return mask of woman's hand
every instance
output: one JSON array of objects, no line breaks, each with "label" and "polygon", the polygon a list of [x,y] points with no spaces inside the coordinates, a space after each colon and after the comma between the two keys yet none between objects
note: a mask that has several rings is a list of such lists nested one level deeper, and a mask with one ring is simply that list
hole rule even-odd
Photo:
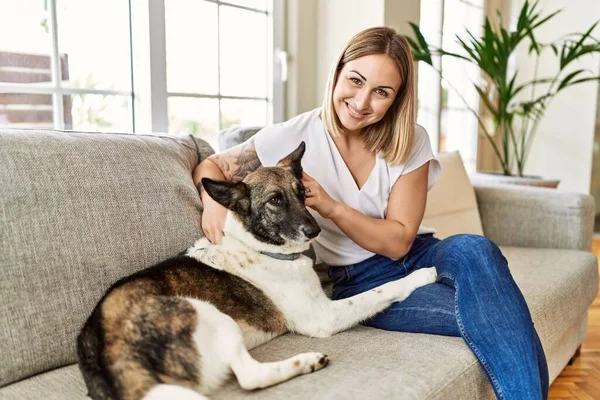
[{"label": "woman's hand", "polygon": [[207,193],[203,193],[202,199],[204,206],[202,216],[202,229],[206,237],[211,243],[216,244],[220,242],[224,235],[223,230],[228,209],[223,206],[212,199]]},{"label": "woman's hand", "polygon": [[330,219],[332,216],[336,208],[341,204],[329,196],[329,194],[323,189],[319,183],[303,171],[302,183],[304,184],[306,197],[305,205],[315,210],[324,218]]}]

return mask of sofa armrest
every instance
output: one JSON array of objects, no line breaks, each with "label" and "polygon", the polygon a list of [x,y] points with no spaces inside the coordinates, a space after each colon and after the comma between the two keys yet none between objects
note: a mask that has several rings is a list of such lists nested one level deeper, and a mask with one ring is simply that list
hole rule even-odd
[{"label": "sofa armrest", "polygon": [[485,236],[489,238],[499,245],[507,246],[549,248],[576,249],[590,251],[592,242],[595,207],[595,203],[592,196],[585,194],[561,192],[554,189],[508,185],[482,186],[475,185],[475,190]]}]

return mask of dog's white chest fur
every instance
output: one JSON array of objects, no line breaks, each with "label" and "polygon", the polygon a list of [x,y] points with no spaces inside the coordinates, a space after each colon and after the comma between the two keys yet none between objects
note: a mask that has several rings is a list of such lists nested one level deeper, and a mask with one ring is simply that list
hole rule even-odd
[{"label": "dog's white chest fur", "polygon": [[237,240],[226,237],[217,245],[213,245],[206,239],[199,239],[193,247],[188,250],[187,255],[196,259],[214,268],[228,272],[241,278],[262,290],[269,299],[273,302],[283,315],[289,330],[294,331],[297,325],[308,323],[317,305],[328,301],[322,290],[320,282],[312,267],[312,260],[305,256],[301,256],[295,260],[279,260],[260,253],[243,245]]}]

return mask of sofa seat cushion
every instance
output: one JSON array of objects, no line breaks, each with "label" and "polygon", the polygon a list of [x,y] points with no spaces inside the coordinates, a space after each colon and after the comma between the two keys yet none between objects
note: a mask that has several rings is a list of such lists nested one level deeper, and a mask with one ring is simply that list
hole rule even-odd
[{"label": "sofa seat cushion", "polygon": [[[329,355],[332,363],[322,371],[297,378],[262,391],[246,392],[233,379],[221,390],[211,397],[217,399],[241,398],[286,399],[322,398],[329,399],[358,398],[455,399],[470,398],[493,398],[492,390],[476,359],[460,338],[420,334],[390,332],[361,326],[326,339],[315,339],[290,334],[284,335],[252,350],[253,356],[262,361],[274,361],[290,357],[300,352],[319,351]],[[595,256],[578,251],[516,248],[503,248],[516,281],[521,288],[529,305],[544,348],[552,348],[572,324],[581,320],[597,291],[598,273]],[[0,389],[0,399],[84,399],[86,391],[76,364],[25,380]],[[551,368],[550,374],[553,378],[559,371]]]},{"label": "sofa seat cushion", "polygon": [[0,398],[4,400],[37,400],[41,399],[48,400],[91,400],[86,396],[87,390],[77,364],[71,364],[71,365],[46,372],[9,385],[0,389]]},{"label": "sofa seat cushion", "polygon": [[524,295],[530,309],[537,330],[544,345],[554,342],[559,339],[573,321],[584,314],[598,293],[598,266],[596,257],[591,253],[574,250],[507,247],[501,247],[503,253],[507,259],[514,278]]}]

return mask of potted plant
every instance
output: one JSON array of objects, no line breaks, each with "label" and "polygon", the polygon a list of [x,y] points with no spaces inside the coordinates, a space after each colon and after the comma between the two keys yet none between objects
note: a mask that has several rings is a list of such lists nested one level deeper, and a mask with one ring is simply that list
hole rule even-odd
[{"label": "potted plant", "polygon": [[[542,16],[538,11],[538,1],[531,2],[526,0],[520,10],[517,22],[513,31],[508,31],[503,27],[501,13],[497,13],[498,24],[494,27],[486,16],[481,37],[477,37],[467,30],[467,38],[463,39],[457,35],[456,40],[461,50],[461,54],[451,52],[429,45],[417,25],[411,23],[415,38],[406,37],[411,47],[415,61],[422,61],[434,68],[444,80],[443,72],[434,66],[432,59],[433,55],[453,57],[475,65],[482,71],[482,81],[472,83],[479,94],[481,106],[485,108],[492,123],[486,123],[480,113],[465,104],[477,119],[481,134],[488,140],[501,166],[503,176],[522,177],[532,143],[540,123],[550,103],[559,93],[574,85],[594,80],[600,80],[600,76],[595,76],[589,71],[572,68],[575,62],[585,56],[600,52],[600,41],[590,34],[599,22],[597,22],[584,32],[566,35],[550,43],[543,43],[537,40],[535,33],[540,26],[548,22],[558,14],[561,10]],[[558,66],[558,72],[553,77],[538,77],[536,66],[533,80],[517,84],[518,69],[510,70],[509,61],[519,46],[528,45],[528,56],[534,57],[537,67],[541,53],[551,51]],[[529,93],[528,99],[522,99],[525,93]]]}]

